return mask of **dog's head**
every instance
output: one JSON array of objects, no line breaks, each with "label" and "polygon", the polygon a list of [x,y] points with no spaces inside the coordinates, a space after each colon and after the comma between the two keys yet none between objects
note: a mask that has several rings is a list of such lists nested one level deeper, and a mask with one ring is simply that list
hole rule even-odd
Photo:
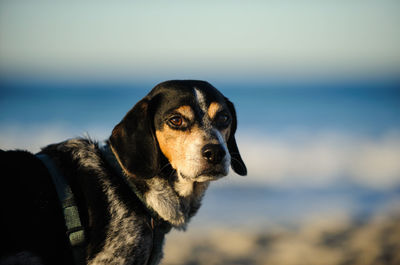
[{"label": "dog's head", "polygon": [[203,81],[169,81],[159,84],[144,98],[134,106],[114,129],[109,141],[113,151],[126,174],[135,177],[150,178],[160,173],[164,165],[169,163],[180,177],[200,182],[211,180],[227,175],[230,166],[238,175],[247,175],[247,170],[238,150],[235,138],[235,133],[237,125],[236,113],[233,104],[216,89],[208,83]]}]

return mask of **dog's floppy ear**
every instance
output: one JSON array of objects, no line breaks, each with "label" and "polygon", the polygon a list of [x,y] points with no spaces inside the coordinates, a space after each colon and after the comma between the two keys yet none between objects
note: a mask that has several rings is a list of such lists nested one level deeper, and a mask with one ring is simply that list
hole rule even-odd
[{"label": "dog's floppy ear", "polygon": [[229,99],[225,98],[226,103],[229,109],[232,116],[232,119],[231,130],[229,138],[227,142],[229,152],[231,156],[231,166],[234,171],[238,174],[242,176],[248,175],[247,174],[247,169],[243,161],[239,152],[235,138],[235,134],[237,127],[237,121],[236,112],[233,103],[228,100]]},{"label": "dog's floppy ear", "polygon": [[157,174],[159,169],[159,153],[157,141],[154,134],[154,115],[151,106],[151,99],[147,97],[137,103],[126,115],[119,124],[115,126],[110,137],[109,141],[113,151],[126,174],[130,176],[144,178],[150,178]]}]

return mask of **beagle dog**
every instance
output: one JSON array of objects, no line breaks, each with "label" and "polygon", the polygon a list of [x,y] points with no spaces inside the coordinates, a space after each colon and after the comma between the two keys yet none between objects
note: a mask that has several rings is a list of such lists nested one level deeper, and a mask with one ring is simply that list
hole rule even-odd
[{"label": "beagle dog", "polygon": [[[24,151],[0,151],[0,161],[2,174],[0,183],[2,244],[0,264],[141,264],[159,264],[162,257],[162,248],[165,234],[172,228],[185,229],[190,219],[198,211],[203,196],[210,182],[227,175],[230,167],[239,175],[246,175],[247,171],[238,149],[235,138],[237,123],[234,105],[215,88],[207,82],[191,80],[174,80],[158,84],[150,93],[137,103],[115,127],[109,139],[103,144],[84,138],[72,139],[45,147],[40,153],[34,154]],[[74,203],[66,205],[60,198],[59,187],[54,178],[64,178]],[[70,217],[65,213],[69,206],[77,210],[74,219],[80,225],[70,228]],[[84,239],[76,246],[70,236],[78,231],[84,234]]]}]

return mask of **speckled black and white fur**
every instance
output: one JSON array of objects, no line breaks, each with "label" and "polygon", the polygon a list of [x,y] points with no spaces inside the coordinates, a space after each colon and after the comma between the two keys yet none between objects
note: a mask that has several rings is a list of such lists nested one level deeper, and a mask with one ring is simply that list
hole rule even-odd
[{"label": "speckled black and white fur", "polygon": [[[43,148],[42,153],[48,155],[68,181],[74,194],[86,236],[86,264],[160,264],[164,236],[171,228],[184,229],[191,218],[198,211],[204,194],[210,182],[227,174],[229,165],[240,175],[246,175],[246,168],[240,156],[234,136],[236,128],[236,116],[233,104],[208,83],[201,81],[168,81],[158,85],[143,99],[137,103],[114,129],[109,140],[102,147],[96,142],[86,138],[73,139]],[[50,175],[43,164],[35,155],[22,151],[0,151],[0,163],[9,175],[1,176],[2,214],[6,213],[7,218],[2,218],[1,229],[6,228],[2,238],[2,243],[10,244],[1,251],[0,264],[73,264],[61,211]],[[5,205],[4,200],[12,202]],[[9,196],[11,190],[17,190]]]}]

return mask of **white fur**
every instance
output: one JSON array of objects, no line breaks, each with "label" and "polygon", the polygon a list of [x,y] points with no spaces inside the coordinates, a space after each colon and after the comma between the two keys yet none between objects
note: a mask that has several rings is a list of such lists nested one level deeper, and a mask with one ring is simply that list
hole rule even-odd
[{"label": "white fur", "polygon": [[192,194],[193,190],[194,182],[193,180],[184,178],[181,174],[182,173],[178,172],[178,180],[175,182],[174,187],[178,194],[183,197],[187,197]]},{"label": "white fur", "polygon": [[207,143],[204,141],[205,135],[201,134],[200,134],[196,136],[194,141],[189,141],[185,142],[185,156],[184,154],[185,159],[184,163],[182,163],[177,169],[179,177],[183,175],[190,178],[193,178],[197,176],[202,167],[203,159],[200,151],[202,147]]},{"label": "white fur", "polygon": [[145,194],[145,199],[147,204],[154,210],[165,220],[170,222],[176,226],[181,226],[185,224],[185,220],[184,213],[181,211],[180,206],[179,198],[170,186],[167,180],[155,177],[147,181],[148,185],[151,189]]},{"label": "white fur", "polygon": [[148,186],[152,188],[145,194],[146,203],[164,219],[172,224],[176,228],[181,229],[185,229],[188,222],[193,213],[189,212],[200,207],[201,200],[209,184],[209,181],[198,182],[180,177],[178,179],[175,183],[174,187],[171,187],[167,180],[157,177],[147,180]]},{"label": "white fur", "polygon": [[196,88],[194,88],[195,92],[195,97],[197,102],[201,109],[204,113],[207,113],[207,107],[204,94],[198,89]]}]

